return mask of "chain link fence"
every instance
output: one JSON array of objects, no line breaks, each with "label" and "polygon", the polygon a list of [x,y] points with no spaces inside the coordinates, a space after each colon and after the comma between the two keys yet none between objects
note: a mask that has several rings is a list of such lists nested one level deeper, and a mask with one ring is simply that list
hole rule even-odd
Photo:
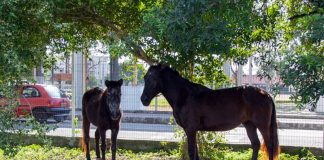
[{"label": "chain link fence", "polygon": [[[34,116],[44,123],[55,126],[55,129],[48,132],[48,135],[72,137],[73,136],[80,137],[82,128],[81,103],[73,103],[74,97],[76,102],[81,102],[82,95],[73,95],[74,79],[73,80],[74,71],[83,72],[76,69],[63,70],[65,69],[60,69],[47,76],[44,80],[45,85],[38,85],[28,84],[21,92],[22,96],[21,103],[25,108],[29,108]],[[136,86],[130,85],[130,82],[126,82],[122,87],[122,98],[121,107],[123,111],[123,115],[120,132],[118,136],[119,139],[141,140],[164,141],[179,141],[179,138],[175,137],[175,133],[178,127],[172,120],[172,109],[166,99],[161,95],[154,98],[148,108],[142,105],[140,98],[144,85],[140,84]],[[274,97],[277,113],[277,120],[279,127],[279,141],[282,146],[307,147],[320,148],[324,149],[324,97],[321,97],[317,105],[317,110],[309,111],[310,107],[306,105],[302,110],[297,109],[295,102],[289,98],[294,91],[292,87],[280,85],[278,94]],[[105,88],[104,82],[109,76],[109,72],[108,57],[98,57],[86,63],[85,71],[83,76],[85,77],[86,89],[97,87]],[[228,144],[250,144],[244,127],[240,126],[230,131],[222,132]],[[241,79],[241,85],[248,85],[248,84],[268,90],[268,83],[266,79],[261,79],[255,75],[251,75],[243,73]],[[95,126],[91,126],[90,136],[94,137]],[[72,63],[67,66],[61,66],[61,68],[71,68]],[[84,63],[76,67],[83,68]],[[107,131],[107,137],[110,137],[110,131]],[[43,108],[36,108],[40,104]],[[43,98],[47,94],[49,98]],[[259,134],[259,138],[263,137]]]}]

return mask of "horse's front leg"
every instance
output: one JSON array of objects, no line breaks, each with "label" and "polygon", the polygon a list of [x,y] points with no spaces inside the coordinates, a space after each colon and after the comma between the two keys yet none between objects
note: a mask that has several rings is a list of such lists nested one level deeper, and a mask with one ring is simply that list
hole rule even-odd
[{"label": "horse's front leg", "polygon": [[111,132],[111,139],[112,143],[111,147],[112,155],[112,160],[115,160],[116,158],[116,154],[117,144],[116,146],[117,141],[117,137],[119,130],[119,128],[115,128],[117,129],[112,129]]},{"label": "horse's front leg", "polygon": [[199,160],[198,151],[196,141],[196,135],[197,131],[189,130],[185,130],[187,136],[188,144],[188,152],[190,159],[191,160]]},{"label": "horse's front leg", "polygon": [[100,159],[100,151],[99,147],[100,135],[98,127],[95,132],[95,143],[96,155],[97,159]]},{"label": "horse's front leg", "polygon": [[99,130],[100,134],[101,142],[101,146],[102,160],[105,160],[105,156],[106,146],[106,130],[105,129],[101,129]]}]

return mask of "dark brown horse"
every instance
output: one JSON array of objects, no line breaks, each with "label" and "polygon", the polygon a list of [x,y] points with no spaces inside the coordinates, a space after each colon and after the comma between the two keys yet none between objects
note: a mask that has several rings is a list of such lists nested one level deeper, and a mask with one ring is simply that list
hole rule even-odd
[{"label": "dark brown horse", "polygon": [[82,101],[83,131],[83,145],[87,160],[90,160],[90,149],[89,145],[90,135],[89,137],[90,123],[98,127],[95,132],[96,155],[99,160],[100,158],[99,141],[101,138],[101,147],[102,159],[105,159],[106,143],[106,130],[111,129],[111,142],[112,160],[115,160],[116,154],[116,145],[117,135],[119,130],[119,126],[122,113],[120,109],[121,93],[121,86],[123,82],[122,79],[118,81],[104,81],[107,88],[105,91],[97,87],[90,90],[84,93]]},{"label": "dark brown horse", "polygon": [[162,93],[173,109],[173,115],[178,125],[182,127],[187,135],[189,156],[191,160],[197,160],[199,159],[196,141],[196,135],[197,131],[226,131],[235,128],[242,123],[246,129],[247,133],[252,145],[253,151],[252,159],[257,160],[258,152],[260,148],[260,142],[257,133],[257,128],[261,133],[265,143],[267,154],[270,160],[276,159],[279,153],[279,145],[278,141],[276,117],[275,107],[272,99],[269,94],[259,88],[248,86],[237,87],[225,89],[213,90],[199,84],[193,83],[181,77],[179,73],[166,66],[160,65],[155,66],[151,66],[145,76],[145,86],[141,98],[143,105],[147,106],[158,93]]}]

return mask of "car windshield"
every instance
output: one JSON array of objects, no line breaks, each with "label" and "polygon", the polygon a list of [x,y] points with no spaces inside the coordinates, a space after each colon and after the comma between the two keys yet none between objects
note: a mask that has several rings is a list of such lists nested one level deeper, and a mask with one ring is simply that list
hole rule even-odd
[{"label": "car windshield", "polygon": [[48,85],[44,87],[47,92],[48,93],[50,97],[55,98],[62,98],[61,95],[60,91],[57,87],[50,85]]}]

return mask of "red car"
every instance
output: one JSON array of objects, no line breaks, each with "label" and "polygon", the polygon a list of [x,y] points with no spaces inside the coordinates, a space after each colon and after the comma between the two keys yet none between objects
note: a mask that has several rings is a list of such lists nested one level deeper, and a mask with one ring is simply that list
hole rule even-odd
[{"label": "red car", "polygon": [[70,111],[70,100],[64,96],[60,90],[56,87],[52,85],[32,84],[23,85],[17,88],[20,95],[19,100],[19,105],[17,109],[16,108],[16,113],[17,117],[22,117],[29,114],[33,115],[37,121],[42,122],[46,122],[48,118],[54,118],[58,122],[66,120],[69,115]]}]

